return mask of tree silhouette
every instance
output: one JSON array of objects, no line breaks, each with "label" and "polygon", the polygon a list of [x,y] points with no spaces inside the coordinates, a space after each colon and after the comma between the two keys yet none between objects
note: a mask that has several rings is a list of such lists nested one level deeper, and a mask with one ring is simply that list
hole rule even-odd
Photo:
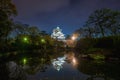
[{"label": "tree silhouette", "polygon": [[12,29],[12,21],[11,17],[16,15],[17,13],[15,6],[11,1],[12,0],[0,0],[0,39],[6,38],[8,34],[9,34]]},{"label": "tree silhouette", "polygon": [[93,33],[95,34],[100,33],[99,36],[105,36],[113,34],[119,34],[120,32],[119,30],[120,26],[120,12],[116,11],[113,11],[109,9],[99,9],[101,10],[96,10],[95,12],[90,15],[85,25],[86,26],[88,31],[90,35]]}]

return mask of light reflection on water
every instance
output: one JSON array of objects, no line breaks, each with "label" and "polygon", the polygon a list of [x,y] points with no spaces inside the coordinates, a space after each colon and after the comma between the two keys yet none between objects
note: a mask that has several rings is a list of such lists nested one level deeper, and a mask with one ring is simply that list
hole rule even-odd
[{"label": "light reflection on water", "polygon": [[[24,80],[26,79],[25,77],[27,73],[27,79],[28,80],[120,80],[119,75],[120,70],[119,67],[120,67],[119,63],[110,63],[103,61],[91,61],[78,59],[80,58],[74,54],[76,53],[70,52],[69,53],[61,54],[61,52],[59,56],[59,54],[51,55],[53,56],[48,55],[47,57],[39,56],[41,57],[33,57],[23,56],[22,58],[7,62],[8,69],[9,68],[10,68],[10,71],[7,72],[12,72],[8,75],[12,75],[12,79],[15,75],[15,80]],[[2,73],[4,76],[5,74],[3,71],[5,68],[3,64],[2,67],[0,63],[0,70],[0,76],[1,78]],[[11,67],[15,66],[15,69],[11,68]],[[0,78],[0,79],[1,80],[5,80],[3,79]],[[5,79],[7,80],[9,80],[10,79]],[[8,65],[9,62],[9,66]],[[14,65],[13,64],[14,62]],[[6,75],[7,77],[7,74]],[[23,78],[20,78],[21,77]]]},{"label": "light reflection on water", "polygon": [[63,57],[62,54],[59,58],[59,56],[55,58],[51,59],[51,64],[49,65],[47,70],[43,73],[44,72],[40,72],[38,71],[35,75],[31,75],[27,78],[30,80],[34,80],[33,79],[37,78],[37,80],[85,80],[90,76],[85,74],[84,74],[81,72],[77,70],[77,66],[78,64],[77,60],[78,61],[73,52],[71,52],[67,54],[63,54]]},{"label": "light reflection on water", "polygon": [[66,54],[62,57],[57,57],[59,58],[53,59],[51,60],[53,67],[58,71],[60,71],[61,67],[62,69],[64,64],[67,60],[68,61],[75,67],[77,66],[77,62],[78,63],[76,58],[75,57],[74,53],[69,53],[71,54]]},{"label": "light reflection on water", "polygon": [[57,70],[59,71],[62,67],[63,69],[63,64],[65,63],[66,57],[67,56],[62,56],[64,57],[59,57],[56,59],[51,60],[52,62],[53,67]]}]

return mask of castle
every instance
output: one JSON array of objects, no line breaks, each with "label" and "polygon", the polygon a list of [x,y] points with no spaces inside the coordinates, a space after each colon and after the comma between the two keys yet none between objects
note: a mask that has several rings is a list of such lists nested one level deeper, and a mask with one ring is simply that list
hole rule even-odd
[{"label": "castle", "polygon": [[59,41],[65,41],[65,37],[63,33],[62,32],[62,28],[61,30],[58,26],[57,28],[53,29],[53,33],[51,34],[51,38],[55,39]]}]

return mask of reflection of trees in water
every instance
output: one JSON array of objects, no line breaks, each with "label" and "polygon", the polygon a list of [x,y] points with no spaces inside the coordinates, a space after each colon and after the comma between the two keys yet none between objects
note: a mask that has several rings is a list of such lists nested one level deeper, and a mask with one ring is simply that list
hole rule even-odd
[{"label": "reflection of trees in water", "polygon": [[[40,54],[40,55],[35,56],[35,52],[34,55],[32,52],[33,56],[29,56],[27,59],[27,64],[23,65],[23,67],[26,71],[28,74],[34,74],[39,71],[44,72],[45,72],[51,63],[51,60],[56,58],[64,56],[66,53],[67,52],[58,52],[54,53],[43,53],[43,55]],[[71,59],[72,58],[74,54],[73,53],[69,53],[67,56]]]},{"label": "reflection of trees in water", "polygon": [[26,80],[26,74],[22,68],[22,67],[18,65],[13,61],[11,61],[7,63],[8,68],[10,73],[9,72],[9,77],[13,80]]},{"label": "reflection of trees in water", "polygon": [[26,75],[23,69],[14,62],[12,61],[6,63],[5,62],[1,64],[0,65],[0,80],[26,80]]},{"label": "reflection of trees in water", "polygon": [[[80,60],[78,56],[77,56],[72,52],[65,52],[59,53],[61,52],[51,53],[53,52],[49,53],[36,53],[38,52],[34,53],[31,52],[27,53],[23,53],[19,55],[19,54],[13,57],[16,57],[11,59],[10,60],[10,61],[9,60],[9,58],[7,58],[8,62],[0,63],[0,80],[25,80],[26,78],[26,74],[34,74],[40,71],[43,72],[45,72],[51,63],[51,61],[52,59],[66,55],[67,56],[66,59],[67,59],[66,61],[71,63],[73,60],[73,63],[75,63],[74,58],[77,59],[77,63],[75,67],[81,72],[82,72],[89,75],[91,76],[86,80],[94,80],[96,78],[102,78],[102,80],[108,80],[112,79],[116,80],[120,80],[119,76],[120,68],[119,70],[120,64],[118,63],[111,63],[100,61],[92,61],[84,60]],[[14,63],[14,70],[9,70],[8,64],[9,65],[13,65]],[[22,63],[24,57],[26,60],[26,64]],[[10,77],[10,71],[13,73],[11,74],[15,77]],[[10,62],[11,61],[13,61],[14,62]]]},{"label": "reflection of trees in water", "polygon": [[[44,72],[46,71],[47,67],[48,64],[49,66],[52,57],[55,55],[48,53],[32,52],[27,53],[29,52],[24,52],[22,53],[18,52],[17,54],[11,57],[11,56],[5,59],[9,62],[5,62],[4,59],[2,62],[4,63],[0,63],[0,80],[26,80],[27,76],[26,78],[26,74],[34,74],[39,71]],[[23,59],[27,60],[26,61],[26,62],[25,64]]]},{"label": "reflection of trees in water", "polygon": [[5,63],[0,63],[0,80],[9,80],[9,72],[7,67]]},{"label": "reflection of trees in water", "polygon": [[28,59],[28,63],[24,65],[23,66],[23,67],[26,66],[28,67],[24,68],[28,74],[34,74],[39,71],[44,72],[46,71],[47,67],[48,64],[49,66],[50,61],[46,60],[48,59],[37,57],[32,58]]},{"label": "reflection of trees in water", "polygon": [[110,63],[102,61],[93,61],[81,60],[78,65],[78,69],[79,71],[89,75],[91,76],[86,80],[94,80],[96,78],[97,79],[98,78],[104,80],[112,80],[110,79],[116,80],[120,80],[119,74],[120,70],[119,67],[120,67],[119,63]]},{"label": "reflection of trees in water", "polygon": [[19,53],[15,53],[17,54],[13,56],[9,56],[6,60],[9,62],[2,61],[5,63],[0,64],[0,80],[25,80],[26,78],[26,74],[34,74],[40,71],[43,72],[45,72],[51,63],[51,60],[59,56],[63,56],[66,52],[54,52],[56,53],[51,52],[47,53],[43,52],[42,53],[40,52],[34,51],[36,52],[26,52],[24,51],[23,53],[17,52]]}]

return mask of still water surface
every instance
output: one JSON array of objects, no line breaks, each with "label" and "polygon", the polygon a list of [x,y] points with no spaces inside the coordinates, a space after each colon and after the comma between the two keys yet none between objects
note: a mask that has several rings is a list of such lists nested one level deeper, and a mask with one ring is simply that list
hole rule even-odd
[{"label": "still water surface", "polygon": [[[5,59],[0,59],[2,60],[0,64],[0,80],[120,80],[120,64],[119,62],[107,61],[98,61],[81,59],[80,57],[73,52],[66,52],[51,54],[52,53],[46,54],[32,53],[30,56],[30,51],[29,54],[24,53],[21,55],[12,56],[12,57]],[[3,61],[4,60],[6,61]]]}]

